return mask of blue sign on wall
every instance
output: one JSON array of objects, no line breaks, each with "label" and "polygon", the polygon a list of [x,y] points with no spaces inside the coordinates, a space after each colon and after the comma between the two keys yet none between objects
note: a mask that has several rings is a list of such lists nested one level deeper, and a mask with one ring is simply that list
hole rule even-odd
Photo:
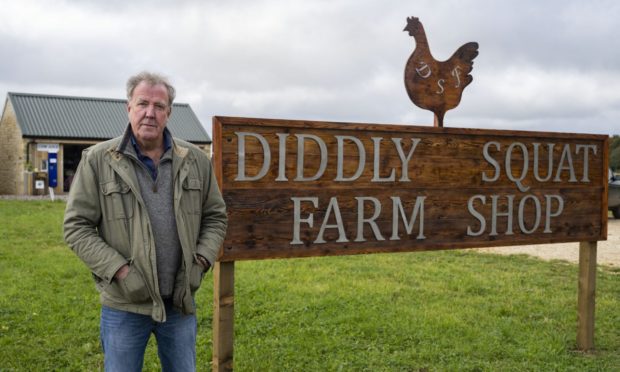
[{"label": "blue sign on wall", "polygon": [[48,183],[49,187],[53,188],[57,186],[57,165],[58,167],[57,158],[57,153],[53,152],[48,152]]}]

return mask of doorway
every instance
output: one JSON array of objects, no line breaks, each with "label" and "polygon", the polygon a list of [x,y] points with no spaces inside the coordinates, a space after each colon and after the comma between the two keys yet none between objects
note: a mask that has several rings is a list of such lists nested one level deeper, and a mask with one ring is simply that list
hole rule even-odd
[{"label": "doorway", "polygon": [[63,147],[63,192],[69,192],[71,184],[81,158],[83,150],[91,145],[82,145],[64,144]]}]

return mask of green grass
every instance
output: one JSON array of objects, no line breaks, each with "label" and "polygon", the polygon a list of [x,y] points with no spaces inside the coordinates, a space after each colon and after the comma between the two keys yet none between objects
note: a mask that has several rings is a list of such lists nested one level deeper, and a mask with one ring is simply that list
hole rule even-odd
[{"label": "green grass", "polygon": [[[463,251],[435,252],[240,262],[236,263],[235,368],[241,371],[351,371],[417,371],[620,371],[620,269],[600,268],[597,279],[595,353],[585,354],[575,351],[577,266],[562,262],[546,262],[524,256],[496,256]],[[0,371],[93,371],[101,369],[102,359],[98,337],[99,306],[97,293],[85,267],[63,243],[61,229],[64,202],[0,200]],[[212,279],[209,275],[197,297],[199,330],[198,361],[200,371],[211,370]],[[144,371],[160,370],[153,339],[147,350]]]}]

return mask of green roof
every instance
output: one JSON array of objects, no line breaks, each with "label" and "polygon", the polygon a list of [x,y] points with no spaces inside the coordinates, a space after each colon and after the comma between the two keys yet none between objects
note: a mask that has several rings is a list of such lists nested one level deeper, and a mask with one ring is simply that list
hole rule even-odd
[{"label": "green roof", "polygon": [[[17,93],[9,92],[8,96],[16,115],[18,123],[24,137],[37,137],[79,139],[91,139],[102,140],[117,137],[123,133],[128,123],[126,104],[126,99],[112,99]],[[167,126],[174,136],[198,144],[212,143],[211,139],[191,108],[188,104],[180,103],[174,103],[171,115]]]}]

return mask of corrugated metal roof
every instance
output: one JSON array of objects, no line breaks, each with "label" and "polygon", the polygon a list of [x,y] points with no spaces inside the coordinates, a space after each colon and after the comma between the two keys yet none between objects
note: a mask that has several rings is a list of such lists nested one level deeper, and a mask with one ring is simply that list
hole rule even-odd
[{"label": "corrugated metal roof", "polygon": [[[77,139],[108,139],[116,137],[123,133],[128,122],[126,105],[127,101],[123,99],[111,99],[34,94],[8,92],[8,97],[14,109],[24,137],[47,137]],[[211,139],[188,104],[174,102],[171,116],[167,126],[173,135],[182,139],[198,144],[211,143]]]}]

